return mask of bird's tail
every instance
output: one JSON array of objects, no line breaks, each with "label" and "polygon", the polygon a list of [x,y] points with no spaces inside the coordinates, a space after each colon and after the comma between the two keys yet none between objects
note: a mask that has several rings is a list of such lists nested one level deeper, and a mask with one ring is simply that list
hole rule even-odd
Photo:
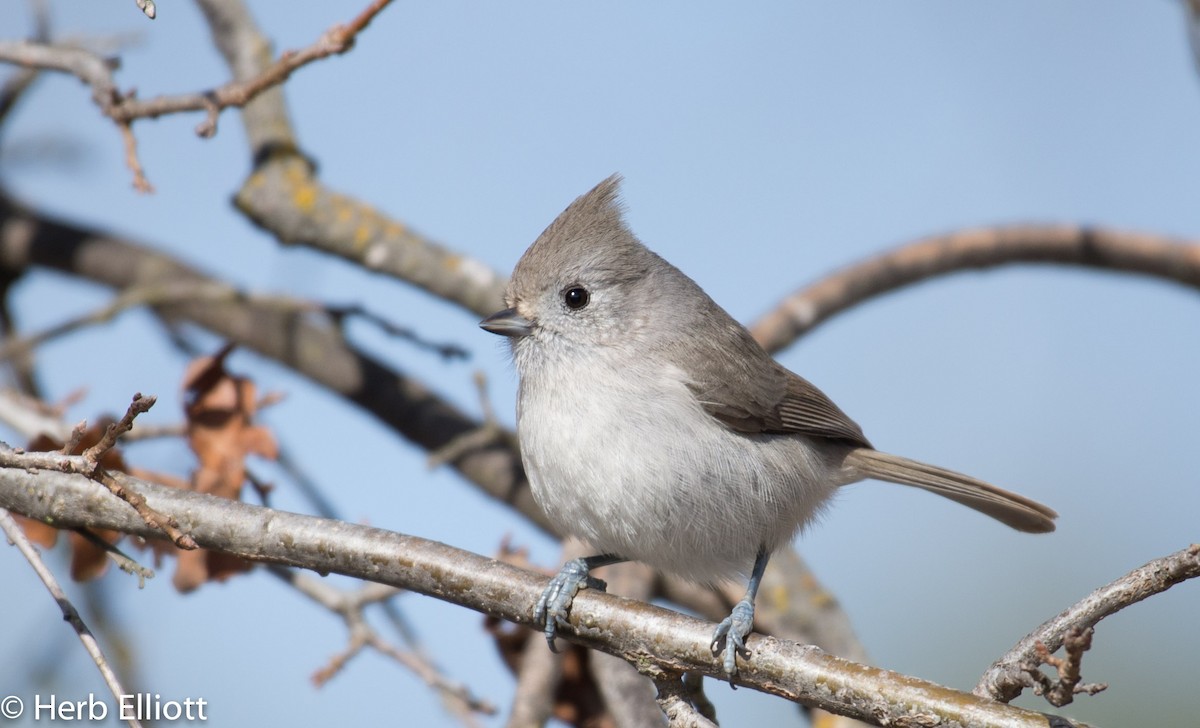
[{"label": "bird's tail", "polygon": [[843,464],[857,478],[870,478],[924,489],[950,499],[994,518],[1017,530],[1032,533],[1052,532],[1055,528],[1054,519],[1058,516],[1055,511],[1035,501],[956,472],[867,448],[859,448],[849,453]]}]

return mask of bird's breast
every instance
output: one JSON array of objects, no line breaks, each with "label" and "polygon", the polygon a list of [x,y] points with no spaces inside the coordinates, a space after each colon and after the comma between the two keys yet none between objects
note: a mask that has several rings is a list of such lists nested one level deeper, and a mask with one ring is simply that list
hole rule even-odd
[{"label": "bird's breast", "polygon": [[518,427],[523,459],[535,498],[558,529],[589,541],[596,549],[635,559],[701,581],[747,569],[760,545],[776,546],[791,536],[833,489],[806,439],[780,436],[748,436],[728,430],[704,411],[688,388],[685,376],[676,368],[644,361],[622,368],[592,362],[522,373],[518,411]]}]

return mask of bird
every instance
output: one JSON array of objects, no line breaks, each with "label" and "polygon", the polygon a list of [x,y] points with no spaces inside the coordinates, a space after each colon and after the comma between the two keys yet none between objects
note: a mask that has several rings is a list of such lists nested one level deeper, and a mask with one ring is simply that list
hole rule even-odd
[{"label": "bird", "polygon": [[645,246],[625,224],[619,175],[612,175],[570,204],[529,247],[516,265],[505,293],[505,308],[479,322],[484,330],[507,337],[518,376],[517,429],[522,461],[533,496],[557,530],[585,540],[597,553],[566,562],[535,604],[533,615],[553,650],[559,627],[566,624],[573,598],[582,587],[603,588],[589,573],[598,567],[632,559],[698,583],[711,584],[739,575],[747,579],[745,596],[714,629],[709,649],[730,681],[738,674],[737,657],[750,658],[744,642],[752,631],[755,598],[771,553],[792,541],[841,487],[867,478],[910,486],[939,494],[1027,533],[1053,532],[1055,511],[1033,500],[963,474],[875,450],[858,425],[813,384],[778,363],[692,279]]}]

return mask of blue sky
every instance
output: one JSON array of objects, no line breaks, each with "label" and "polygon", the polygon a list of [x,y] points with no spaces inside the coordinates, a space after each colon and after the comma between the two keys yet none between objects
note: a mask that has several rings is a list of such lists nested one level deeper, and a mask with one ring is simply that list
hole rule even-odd
[{"label": "blue sky", "polygon": [[[960,3],[759,3],[749,7],[686,3],[395,3],[362,35],[352,53],[300,70],[285,88],[299,138],[325,183],[368,202],[451,247],[505,272],[566,203],[615,170],[624,174],[628,220],[643,241],[694,278],[737,318],[750,323],[792,291],[838,267],[918,237],[973,226],[1021,222],[1081,223],[1200,238],[1200,79],[1188,46],[1181,2]],[[1026,267],[957,275],[882,298],[837,318],[779,356],[831,395],[879,447],[977,475],[1044,501],[1061,512],[1059,532],[1041,538],[1018,535],[948,502],[879,484],[855,485],[798,543],[802,552],[844,606],[877,664],[962,688],[1027,631],[1112,577],[1195,541],[1200,497],[1193,454],[1200,429],[1200,302],[1193,291],[1132,276]],[[332,302],[359,302],[431,337],[469,348],[472,361],[449,365],[362,325],[351,328],[356,341],[470,410],[479,411],[470,374],[484,370],[497,411],[511,423],[516,380],[499,341],[476,328],[476,317],[399,284],[304,250],[285,249],[247,223],[228,203],[250,166],[237,112],[224,114],[214,140],[195,137],[196,114],[143,122],[135,127],[154,196],[132,192],[118,136],[73,78],[43,78],[4,129],[0,174],[7,189],[38,207],[160,248],[255,291],[282,291]],[[307,678],[345,643],[341,624],[261,573],[178,598],[165,571],[143,591],[112,574],[105,587],[123,627],[134,636],[150,691],[208,699],[223,725],[344,720],[449,725],[434,697],[413,678],[381,658],[363,656],[320,691]],[[348,518],[491,554],[507,534],[547,566],[558,562],[556,545],[446,471],[427,472],[422,453],[278,366],[238,353],[232,366],[289,398],[263,416]],[[1200,586],[1188,583],[1101,624],[1083,675],[1114,687],[1065,711],[1106,726],[1192,715],[1200,635],[1188,628],[1200,603]],[[73,419],[121,410],[135,390],[159,394],[151,421],[177,421],[183,362],[145,314],[135,313],[42,350],[43,380],[54,397],[88,386]],[[117,79],[144,97],[216,86],[228,77],[192,4],[162,3],[152,24],[127,0],[52,2],[59,34],[137,34]],[[0,551],[0,574],[14,596],[0,638],[3,651],[63,662],[60,693],[103,688],[18,553]],[[503,706],[513,687],[472,612],[410,595],[400,604],[447,672]],[[22,327],[36,330],[102,304],[104,290],[44,273],[22,282],[15,306]],[[279,50],[304,45],[366,3],[256,3],[252,10]],[[725,726],[748,726],[792,715],[778,700],[711,686]],[[191,457],[182,447],[154,444],[134,452],[144,466],[185,473]],[[28,663],[0,664],[0,692],[33,693]],[[15,37],[31,26],[25,3],[0,5],[0,36]],[[279,507],[307,507],[269,466],[279,481]],[[32,149],[57,149],[58,162],[28,161]]]}]

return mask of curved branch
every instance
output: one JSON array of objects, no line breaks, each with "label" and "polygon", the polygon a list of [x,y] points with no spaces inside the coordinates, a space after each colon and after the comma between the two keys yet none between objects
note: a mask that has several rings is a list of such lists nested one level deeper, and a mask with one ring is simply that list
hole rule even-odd
[{"label": "curved branch", "polygon": [[1052,226],[1025,225],[1019,226],[973,229],[919,240],[843,268],[787,297],[751,328],[753,335],[768,351],[777,352],[833,316],[870,299],[944,274],[1021,263],[1072,265],[1146,275],[1200,289],[1200,244],[1153,235],[1071,225]]},{"label": "curved branch", "polygon": [[[172,514],[201,547],[230,553],[248,559],[342,574],[411,590],[519,624],[531,625],[532,605],[547,582],[543,576],[432,541],[360,525],[284,512],[128,479],[125,485],[138,491],[156,509]],[[902,675],[835,658],[815,648],[754,635],[747,643],[754,656],[736,679],[737,684],[878,725],[1045,727],[1047,716]],[[724,672],[709,650],[711,623],[639,602],[585,589],[575,600],[566,638],[621,657],[650,675],[696,672],[720,678]],[[107,528],[153,539],[159,536],[120,500],[81,477],[52,472],[33,473],[19,468],[0,469],[0,506],[58,526]]]},{"label": "curved branch", "polygon": [[1043,624],[1024,638],[987,670],[974,690],[974,694],[1007,702],[1017,697],[1028,684],[1027,674],[1043,662],[1038,655],[1058,650],[1072,630],[1088,630],[1106,617],[1188,579],[1200,577],[1200,544],[1194,544],[1179,552],[1157,559],[1094,591],[1079,602]]}]

